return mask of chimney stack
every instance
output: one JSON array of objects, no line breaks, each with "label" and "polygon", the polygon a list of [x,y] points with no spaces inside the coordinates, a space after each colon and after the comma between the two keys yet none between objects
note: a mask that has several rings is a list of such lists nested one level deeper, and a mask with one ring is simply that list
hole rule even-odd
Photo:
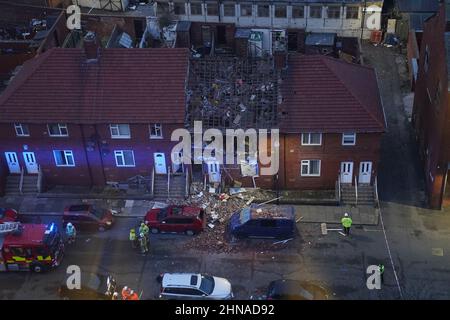
[{"label": "chimney stack", "polygon": [[91,31],[89,31],[84,37],[83,41],[85,54],[88,61],[94,61],[98,60],[99,56],[99,51],[100,47],[95,33]]}]

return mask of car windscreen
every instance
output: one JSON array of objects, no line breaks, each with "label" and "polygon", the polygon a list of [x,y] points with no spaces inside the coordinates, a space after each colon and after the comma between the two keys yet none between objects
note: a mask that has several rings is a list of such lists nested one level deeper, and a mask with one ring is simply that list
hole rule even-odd
[{"label": "car windscreen", "polygon": [[240,223],[243,224],[250,220],[251,216],[250,208],[245,208],[241,210],[239,220],[240,218]]},{"label": "car windscreen", "polygon": [[163,208],[158,212],[157,217],[158,221],[160,221],[167,217],[167,208]]},{"label": "car windscreen", "polygon": [[205,275],[201,277],[200,290],[204,292],[209,295],[213,292],[215,283],[214,280],[215,279],[211,276]]}]

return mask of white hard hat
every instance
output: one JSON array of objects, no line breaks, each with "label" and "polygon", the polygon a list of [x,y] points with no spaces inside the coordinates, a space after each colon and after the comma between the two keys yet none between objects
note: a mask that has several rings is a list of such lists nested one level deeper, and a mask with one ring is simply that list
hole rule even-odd
[{"label": "white hard hat", "polygon": [[126,290],[129,288],[126,286],[125,285],[123,289]]},{"label": "white hard hat", "polygon": [[130,294],[133,294],[135,292],[132,290],[131,289]]},{"label": "white hard hat", "polygon": [[345,213],[344,216],[347,217],[348,217],[348,213]]},{"label": "white hard hat", "polygon": [[70,227],[72,226],[72,223],[70,222],[66,225]]}]

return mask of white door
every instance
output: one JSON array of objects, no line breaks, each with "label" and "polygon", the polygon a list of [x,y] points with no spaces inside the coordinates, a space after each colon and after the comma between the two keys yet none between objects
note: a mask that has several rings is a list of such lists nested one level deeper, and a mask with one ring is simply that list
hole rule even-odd
[{"label": "white door", "polygon": [[341,183],[352,183],[353,169],[353,162],[341,162]]},{"label": "white door", "polygon": [[20,173],[20,166],[18,161],[17,154],[14,152],[5,152],[5,155],[9,170],[10,173],[12,174],[16,174]]},{"label": "white door", "polygon": [[220,182],[221,180],[220,167],[219,162],[208,162],[207,164],[208,168],[209,180],[211,182]]},{"label": "white door", "polygon": [[172,153],[172,159],[176,161],[177,162],[172,162],[172,169],[173,173],[183,173],[184,171],[183,160],[183,156],[182,152]]},{"label": "white door", "polygon": [[370,184],[371,179],[372,163],[373,162],[361,162],[360,164],[359,179],[359,183],[363,183]]},{"label": "white door", "polygon": [[35,152],[23,152],[23,156],[27,170],[28,174],[37,174],[38,172],[38,167],[34,153]]},{"label": "white door", "polygon": [[167,170],[165,158],[165,154],[163,153],[154,153],[155,172],[157,174],[167,174]]}]

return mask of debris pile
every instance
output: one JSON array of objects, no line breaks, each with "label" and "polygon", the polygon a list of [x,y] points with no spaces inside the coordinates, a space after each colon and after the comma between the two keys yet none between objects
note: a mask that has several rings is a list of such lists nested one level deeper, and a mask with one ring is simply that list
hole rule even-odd
[{"label": "debris pile", "polygon": [[[232,214],[248,206],[257,198],[261,198],[260,193],[265,191],[258,189],[248,189],[240,188],[239,192],[236,190],[221,194],[211,193],[204,189],[202,183],[192,183],[191,188],[191,196],[185,200],[178,200],[172,199],[168,201],[169,204],[199,206],[205,210],[206,218],[206,225],[204,231],[188,240],[185,245],[187,249],[192,249],[210,252],[223,252],[228,253],[248,250],[255,251],[264,251],[281,249],[291,241],[257,240],[237,240],[232,238],[227,232],[227,223]],[[273,210],[269,210],[268,215],[280,213],[275,205]]]}]

